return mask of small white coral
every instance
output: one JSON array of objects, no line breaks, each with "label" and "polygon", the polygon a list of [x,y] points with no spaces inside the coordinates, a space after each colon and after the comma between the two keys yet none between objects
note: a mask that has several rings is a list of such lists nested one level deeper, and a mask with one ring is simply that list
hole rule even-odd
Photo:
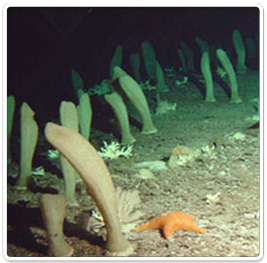
[{"label": "small white coral", "polygon": [[162,115],[170,111],[176,111],[176,108],[177,104],[175,103],[171,103],[165,100],[166,101],[161,101],[156,109],[156,115],[159,116],[157,115]]},{"label": "small white coral", "polygon": [[45,171],[43,166],[40,166],[32,170],[32,174],[35,175],[45,175]]},{"label": "small white coral", "polygon": [[147,81],[144,81],[140,83],[140,88],[141,86],[142,90],[147,91],[156,90],[156,87],[151,85],[150,82],[150,80],[145,80]]},{"label": "small white coral", "polygon": [[221,77],[224,78],[225,76],[226,74],[227,76],[227,73],[222,67],[218,66],[217,67],[216,73]]},{"label": "small white coral", "polygon": [[99,96],[104,95],[110,92],[110,88],[108,84],[107,80],[103,79],[99,85],[96,85],[92,88],[88,90],[88,94],[91,96],[95,95]]},{"label": "small white coral", "polygon": [[174,67],[165,67],[164,69],[166,73],[167,78],[168,77],[172,77],[175,76],[175,72]]},{"label": "small white coral", "polygon": [[200,151],[204,154],[207,154],[208,155],[212,153],[215,148],[215,146],[213,145],[209,146],[211,145],[208,145],[201,147]]},{"label": "small white coral", "polygon": [[104,159],[116,159],[120,157],[124,157],[128,158],[133,155],[132,154],[133,145],[122,146],[117,142],[111,142],[111,144],[107,144],[106,140],[105,142],[104,140],[104,147],[101,147],[99,152],[98,150],[99,155]]},{"label": "small white coral", "polygon": [[48,150],[48,154],[47,152],[48,156],[48,157],[51,161],[52,160],[59,158],[60,155],[58,150]]},{"label": "small white coral", "polygon": [[176,86],[180,87],[188,84],[188,77],[184,77],[182,81],[178,80],[177,79],[175,83],[176,85]]}]

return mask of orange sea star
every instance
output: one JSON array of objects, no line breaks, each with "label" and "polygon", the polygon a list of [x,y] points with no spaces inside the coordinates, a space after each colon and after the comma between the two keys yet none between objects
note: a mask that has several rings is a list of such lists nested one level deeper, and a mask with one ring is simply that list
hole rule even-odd
[{"label": "orange sea star", "polygon": [[153,219],[146,224],[145,224],[135,228],[138,230],[153,229],[159,229],[163,230],[163,233],[166,238],[168,238],[172,235],[175,230],[182,229],[180,230],[194,231],[203,234],[207,233],[206,232],[205,230],[199,227],[193,223],[194,219],[194,216],[184,212],[180,211],[171,211],[169,212],[164,214],[158,217]]}]

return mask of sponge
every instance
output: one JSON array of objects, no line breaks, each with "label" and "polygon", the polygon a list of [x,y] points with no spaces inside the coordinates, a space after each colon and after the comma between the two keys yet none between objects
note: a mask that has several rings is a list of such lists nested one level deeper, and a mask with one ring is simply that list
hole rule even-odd
[{"label": "sponge", "polygon": [[43,194],[39,199],[39,203],[43,219],[47,234],[48,242],[48,255],[55,257],[69,257],[73,254],[74,250],[65,240],[65,236],[63,232],[63,226],[65,215],[65,196],[61,194],[53,195],[55,194]]},{"label": "sponge", "polygon": [[7,164],[9,164],[11,163],[11,159],[10,146],[11,137],[13,122],[14,115],[15,109],[15,97],[12,95],[11,95],[7,97]]},{"label": "sponge", "polygon": [[238,58],[237,65],[237,72],[241,74],[243,74],[245,73],[247,68],[245,64],[246,56],[244,43],[240,32],[239,30],[234,30],[233,33],[233,42],[235,50],[237,54],[237,60]]},{"label": "sponge", "polygon": [[39,129],[37,123],[34,118],[35,113],[26,102],[23,102],[21,109],[21,125],[20,123],[21,128],[20,143],[21,147],[20,152],[20,174],[17,183],[18,188],[23,190],[27,189],[31,174],[32,174],[32,162],[38,138],[38,131]]},{"label": "sponge", "polygon": [[231,92],[231,97],[230,102],[233,103],[241,103],[242,101],[238,93],[238,86],[235,72],[233,68],[232,64],[224,50],[220,49],[217,49],[216,54],[224,68],[227,73],[230,84]]},{"label": "sponge", "polygon": [[77,171],[88,187],[91,195],[104,219],[105,224],[107,231],[107,237],[106,246],[111,255],[122,256],[130,255],[133,251],[133,248],[130,243],[126,240],[121,231],[118,217],[118,213],[116,200],[115,189],[109,172],[105,163],[96,150],[85,138],[76,131],[53,123],[48,123],[45,128],[45,136],[50,143],[66,158]]},{"label": "sponge", "polygon": [[210,67],[209,51],[208,53],[207,51],[203,53],[201,59],[201,70],[205,80],[206,88],[206,96],[205,101],[210,102],[215,102],[216,100],[214,95],[213,82],[212,75]]},{"label": "sponge", "polygon": [[110,94],[106,94],[105,97],[106,101],[110,104],[115,114],[119,121],[121,129],[121,133],[122,137],[121,142],[123,144],[130,144],[134,143],[136,139],[133,137],[130,131],[130,127],[129,123],[128,114],[127,110],[122,98],[121,97],[117,92],[114,92]]},{"label": "sponge", "polygon": [[115,67],[114,70],[114,74],[113,79],[114,79],[118,78],[120,86],[124,92],[133,104],[139,113],[141,117],[143,126],[142,129],[141,133],[144,134],[152,134],[157,132],[157,130],[154,125],[152,121],[148,104],[145,96],[141,88],[137,82],[135,80],[119,67]]}]

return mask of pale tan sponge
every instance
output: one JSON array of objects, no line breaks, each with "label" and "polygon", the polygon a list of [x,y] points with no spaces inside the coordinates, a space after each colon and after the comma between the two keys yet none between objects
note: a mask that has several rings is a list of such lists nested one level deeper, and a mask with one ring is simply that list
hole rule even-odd
[{"label": "pale tan sponge", "polygon": [[139,84],[130,76],[123,70],[120,67],[116,66],[115,68],[114,66],[113,80],[114,80],[118,79],[120,86],[126,95],[133,104],[139,113],[141,117],[142,123],[143,125],[141,133],[144,134],[152,134],[157,132],[157,129],[154,125],[152,121],[150,112],[148,104],[145,96]]},{"label": "pale tan sponge", "polygon": [[26,102],[23,102],[20,110],[21,115],[20,130],[21,128],[20,135],[20,172],[19,177],[16,183],[19,190],[26,190],[30,181],[32,173],[32,162],[38,138],[38,131],[39,129],[37,123],[34,118],[35,113]]},{"label": "pale tan sponge", "polygon": [[121,144],[131,144],[135,142],[136,140],[133,136],[130,131],[130,128],[128,114],[127,109],[125,105],[121,96],[116,92],[112,92],[111,94],[107,94],[104,96],[106,100],[111,106],[116,116],[119,121],[121,130],[121,136],[122,136],[121,140]]},{"label": "pale tan sponge", "polygon": [[45,136],[50,143],[67,159],[80,175],[89,189],[91,195],[104,219],[105,224],[107,231],[107,236],[106,247],[110,254],[115,256],[125,256],[130,255],[133,251],[133,247],[122,234],[118,217],[115,190],[110,174],[105,163],[96,150],[85,138],[76,131],[53,123],[48,123],[45,128]]},{"label": "pale tan sponge", "polygon": [[69,257],[73,254],[74,250],[65,240],[65,236],[63,232],[63,226],[65,215],[65,196],[61,194],[57,195],[51,194],[42,194],[39,200],[39,203],[42,214],[43,221],[46,229],[48,242],[48,255],[56,257]]}]

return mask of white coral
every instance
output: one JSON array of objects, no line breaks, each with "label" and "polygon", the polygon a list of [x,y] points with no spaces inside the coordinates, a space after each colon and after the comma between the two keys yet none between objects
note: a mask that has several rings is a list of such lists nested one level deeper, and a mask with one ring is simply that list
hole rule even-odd
[{"label": "white coral", "polygon": [[131,155],[132,157],[132,151],[133,145],[127,145],[122,147],[118,142],[111,142],[111,144],[107,144],[106,140],[105,142],[104,140],[104,147],[101,147],[99,152],[97,153],[104,159],[116,159],[120,157],[124,157],[129,158]]},{"label": "white coral", "polygon": [[60,155],[58,150],[48,150],[48,157],[51,161],[52,160],[59,158]]},{"label": "white coral", "polygon": [[88,90],[88,93],[91,97],[91,95],[95,95],[99,96],[104,95],[110,92],[110,89],[108,84],[106,80],[105,79],[101,81],[100,85],[96,85],[92,88]]},{"label": "white coral", "polygon": [[218,66],[217,67],[216,73],[221,77],[224,78],[225,76],[226,74],[227,76],[227,73],[222,67]]},{"label": "white coral", "polygon": [[32,170],[32,174],[35,175],[45,175],[45,171],[43,166],[40,166]]},{"label": "white coral", "polygon": [[177,104],[175,103],[171,103],[165,100],[166,101],[161,101],[156,109],[156,115],[159,116],[157,115],[162,115],[170,111],[176,111],[176,108]]},{"label": "white coral", "polygon": [[141,86],[142,90],[147,91],[156,90],[156,87],[151,85],[150,82],[150,80],[145,80],[147,81],[144,81],[140,83],[140,88]]},{"label": "white coral", "polygon": [[182,81],[178,80],[177,79],[175,83],[177,87],[180,87],[188,84],[188,77],[184,77]]}]

